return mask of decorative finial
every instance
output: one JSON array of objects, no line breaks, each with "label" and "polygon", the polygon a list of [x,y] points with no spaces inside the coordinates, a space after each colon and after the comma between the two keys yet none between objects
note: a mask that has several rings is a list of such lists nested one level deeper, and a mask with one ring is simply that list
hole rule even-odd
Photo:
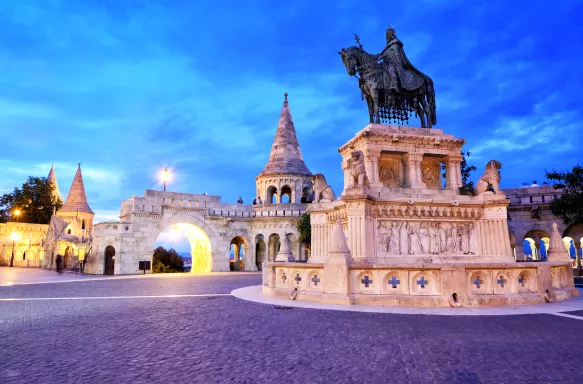
[{"label": "decorative finial", "polygon": [[389,23],[388,25],[388,29],[391,30],[395,31],[396,33],[396,29],[393,24]]},{"label": "decorative finial", "polygon": [[288,93],[284,93],[284,101],[287,101]]},{"label": "decorative finial", "polygon": [[360,42],[360,38],[359,37],[357,34],[354,34],[356,43],[357,43],[360,49],[362,49],[363,48]]}]

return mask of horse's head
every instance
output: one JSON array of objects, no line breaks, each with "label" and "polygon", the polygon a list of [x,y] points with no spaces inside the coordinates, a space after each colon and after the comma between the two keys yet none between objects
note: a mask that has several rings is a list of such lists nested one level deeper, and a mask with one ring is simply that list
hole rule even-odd
[{"label": "horse's head", "polygon": [[349,76],[354,76],[357,72],[357,68],[359,63],[358,60],[358,56],[355,54],[354,49],[359,49],[356,47],[350,47],[346,49],[343,48],[339,53],[346,68],[347,72]]}]

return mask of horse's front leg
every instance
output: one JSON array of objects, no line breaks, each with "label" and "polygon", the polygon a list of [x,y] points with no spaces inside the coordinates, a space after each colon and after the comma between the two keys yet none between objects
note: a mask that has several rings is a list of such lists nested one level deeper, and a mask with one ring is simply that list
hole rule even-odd
[{"label": "horse's front leg", "polygon": [[[416,106],[417,111],[418,109],[418,114],[420,118],[422,128],[431,128],[431,125],[430,116],[427,111],[427,105],[425,101],[425,96],[422,94],[417,97],[418,102]],[[425,119],[427,116],[428,124],[426,125]]]},{"label": "horse's front leg", "polygon": [[371,124],[374,123],[374,108],[373,101],[368,95],[366,98],[368,108],[369,116],[369,121]]},{"label": "horse's front leg", "polygon": [[381,124],[379,113],[379,92],[377,87],[372,88],[372,86],[370,90],[371,92],[371,96],[373,103],[373,113],[375,117],[374,122],[377,123]]}]

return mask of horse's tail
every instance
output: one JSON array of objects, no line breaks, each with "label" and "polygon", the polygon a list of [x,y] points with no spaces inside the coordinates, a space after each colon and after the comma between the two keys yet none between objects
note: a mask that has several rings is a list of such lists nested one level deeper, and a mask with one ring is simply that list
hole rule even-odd
[{"label": "horse's tail", "polygon": [[428,102],[430,109],[431,116],[427,119],[431,121],[433,127],[434,126],[437,125],[436,116],[436,111],[435,94],[433,82],[430,78],[426,76],[427,82],[427,91],[428,89],[427,96]]}]

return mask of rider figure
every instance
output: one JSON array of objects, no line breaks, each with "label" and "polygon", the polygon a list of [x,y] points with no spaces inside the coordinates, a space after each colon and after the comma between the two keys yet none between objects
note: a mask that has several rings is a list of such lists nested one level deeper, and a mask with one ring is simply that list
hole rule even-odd
[{"label": "rider figure", "polygon": [[390,24],[386,32],[386,46],[382,52],[376,57],[383,60],[383,67],[389,72],[391,79],[390,89],[394,90],[398,90],[398,84],[402,82],[400,70],[404,64],[401,56],[403,43],[397,38],[395,28]]}]

